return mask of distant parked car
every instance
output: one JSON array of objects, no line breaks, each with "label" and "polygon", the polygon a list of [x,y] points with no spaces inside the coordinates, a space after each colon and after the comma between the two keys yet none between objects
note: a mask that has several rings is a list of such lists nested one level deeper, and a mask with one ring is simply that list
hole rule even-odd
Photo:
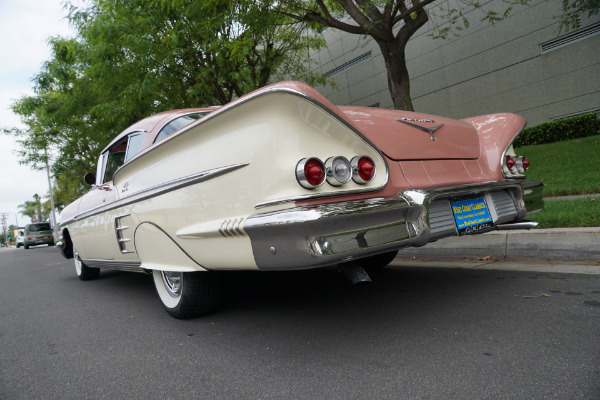
[{"label": "distant parked car", "polygon": [[25,226],[24,239],[24,248],[27,249],[31,246],[46,244],[49,246],[54,246],[54,241],[52,229],[49,223],[33,223]]},{"label": "distant parked car", "polygon": [[16,238],[16,247],[18,248],[24,245],[24,240],[25,236],[24,235],[24,231],[19,231],[19,232]]}]

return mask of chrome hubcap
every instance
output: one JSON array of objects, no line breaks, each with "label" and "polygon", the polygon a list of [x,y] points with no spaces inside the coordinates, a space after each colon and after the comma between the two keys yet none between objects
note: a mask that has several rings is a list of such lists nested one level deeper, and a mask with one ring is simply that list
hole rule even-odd
[{"label": "chrome hubcap", "polygon": [[162,271],[161,273],[163,282],[166,289],[170,296],[176,298],[181,295],[182,285],[182,272],[168,272]]}]

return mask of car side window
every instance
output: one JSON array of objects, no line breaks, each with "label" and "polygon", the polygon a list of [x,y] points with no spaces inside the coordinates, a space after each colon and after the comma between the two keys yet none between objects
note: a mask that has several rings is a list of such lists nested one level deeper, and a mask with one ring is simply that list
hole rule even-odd
[{"label": "car side window", "polygon": [[200,112],[186,115],[176,118],[168,123],[163,127],[155,138],[154,143],[156,143],[178,130],[186,126],[209,113],[207,112]]},{"label": "car side window", "polygon": [[127,161],[140,152],[143,141],[145,137],[145,132],[135,132],[128,136],[128,141],[126,153],[124,161]]},{"label": "car side window", "polygon": [[127,138],[124,138],[108,149],[108,155],[107,159],[105,163],[103,178],[101,183],[111,182],[115,173],[120,166],[124,164],[127,145]]},{"label": "car side window", "polygon": [[123,165],[125,158],[125,151],[122,152],[110,153],[107,162],[106,170],[103,182],[104,183],[112,181],[114,174],[121,165]]}]

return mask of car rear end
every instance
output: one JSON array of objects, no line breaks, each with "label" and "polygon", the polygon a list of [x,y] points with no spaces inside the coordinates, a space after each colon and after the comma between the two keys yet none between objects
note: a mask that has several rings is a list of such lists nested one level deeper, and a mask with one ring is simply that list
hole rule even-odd
[{"label": "car rear end", "polygon": [[53,232],[49,223],[34,223],[26,226],[25,231],[24,241],[23,242],[25,249],[27,249],[32,246],[42,245],[46,245],[50,246],[54,245]]}]

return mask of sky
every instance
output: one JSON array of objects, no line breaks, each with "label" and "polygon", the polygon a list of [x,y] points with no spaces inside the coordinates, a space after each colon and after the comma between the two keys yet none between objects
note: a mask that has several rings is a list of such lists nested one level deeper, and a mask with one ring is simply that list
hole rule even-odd
[{"label": "sky", "polygon": [[[46,40],[52,36],[61,36],[70,37],[75,36],[65,17],[67,12],[63,8],[64,0],[0,0],[0,52],[2,59],[0,66],[0,130],[13,127],[24,128],[18,116],[12,113],[10,106],[16,100],[25,95],[33,95],[31,79],[40,72],[44,62],[50,58],[50,50]],[[46,171],[34,171],[28,166],[19,164],[19,146],[13,137],[0,132],[0,159],[2,168],[0,172],[0,214],[9,213],[7,220],[9,224],[18,224],[22,226],[30,222],[29,218],[19,214],[18,205],[33,199],[33,194],[39,194],[45,201],[49,192]]]}]

